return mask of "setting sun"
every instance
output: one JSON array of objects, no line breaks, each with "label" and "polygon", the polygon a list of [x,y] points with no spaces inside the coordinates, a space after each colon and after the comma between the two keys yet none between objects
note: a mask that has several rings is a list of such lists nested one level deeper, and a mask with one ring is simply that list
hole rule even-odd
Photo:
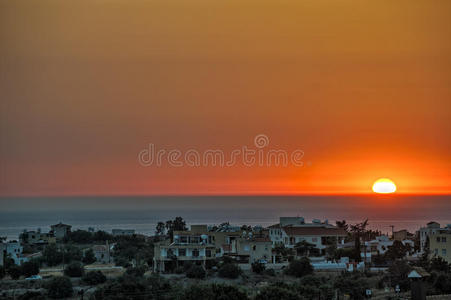
[{"label": "setting sun", "polygon": [[387,178],[381,178],[374,182],[372,189],[375,193],[385,193],[383,194],[390,193],[394,193],[396,190],[397,189],[395,183],[391,180]]}]

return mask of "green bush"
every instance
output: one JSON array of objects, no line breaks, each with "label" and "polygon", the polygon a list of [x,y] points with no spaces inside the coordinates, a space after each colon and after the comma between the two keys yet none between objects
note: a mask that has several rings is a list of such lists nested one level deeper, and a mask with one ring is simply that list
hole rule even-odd
[{"label": "green bush", "polygon": [[22,264],[21,269],[22,274],[26,277],[29,277],[33,275],[37,275],[39,272],[39,265],[37,262],[33,261],[29,261]]},{"label": "green bush", "polygon": [[50,279],[52,280],[45,284],[45,287],[48,291],[48,297],[55,299],[59,299],[68,297],[72,296],[73,292],[73,289],[72,284],[70,278],[66,277],[56,277],[52,279]]},{"label": "green bush", "polygon": [[66,266],[66,267],[64,270],[64,274],[65,276],[74,277],[82,277],[84,274],[84,269],[80,262],[74,262],[70,264]]},{"label": "green bush", "polygon": [[20,267],[16,265],[13,265],[8,268],[7,272],[13,280],[18,280],[22,274],[22,271]]},{"label": "green bush", "polygon": [[265,269],[264,273],[263,271],[264,275],[270,276],[274,276],[272,277],[276,276],[276,274],[275,270],[270,268],[271,269]]},{"label": "green bush", "polygon": [[186,300],[247,300],[249,299],[245,293],[241,291],[236,287],[227,285],[217,284],[212,284],[208,285],[192,285],[185,289],[182,298]]},{"label": "green bush", "polygon": [[44,300],[47,298],[39,292],[37,291],[27,291],[26,293],[19,296],[18,299],[19,300]]},{"label": "green bush", "polygon": [[251,264],[251,267],[253,272],[258,274],[262,274],[265,270],[266,268],[265,264],[259,262],[255,262]]},{"label": "green bush", "polygon": [[202,267],[198,265],[193,265],[187,270],[186,275],[189,279],[190,278],[202,279],[206,277],[206,273],[203,267]]},{"label": "green bush", "polygon": [[255,300],[303,300],[302,296],[297,293],[297,291],[296,291],[286,284],[281,283],[277,283],[263,288],[258,294],[255,298]]},{"label": "green bush", "polygon": [[311,264],[309,259],[305,257],[304,257],[299,260],[295,260],[291,261],[288,267],[285,272],[288,276],[289,275],[297,277],[302,277],[313,273],[313,267]]},{"label": "green bush", "polygon": [[126,273],[128,275],[136,277],[143,277],[146,271],[146,268],[142,266],[138,267],[131,267],[127,268]]},{"label": "green bush", "polygon": [[6,275],[5,268],[3,266],[0,266],[0,279],[4,279],[2,278]]},{"label": "green bush", "polygon": [[91,272],[87,272],[83,277],[83,281],[88,284],[91,285],[95,285],[104,283],[107,279],[105,275],[100,271],[89,271]]},{"label": "green bush", "polygon": [[241,275],[242,271],[236,264],[230,263],[226,263],[219,268],[218,273],[220,277],[234,279],[238,278]]},{"label": "green bush", "polygon": [[94,252],[92,249],[88,249],[84,254],[82,261],[83,263],[87,264],[91,264],[95,262],[96,262],[96,260]]}]

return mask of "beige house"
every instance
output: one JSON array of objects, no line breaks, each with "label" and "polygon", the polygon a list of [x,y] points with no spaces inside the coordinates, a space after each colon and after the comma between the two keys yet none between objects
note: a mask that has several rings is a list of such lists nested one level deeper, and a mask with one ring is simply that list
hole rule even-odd
[{"label": "beige house", "polygon": [[206,225],[193,225],[189,231],[174,231],[173,242],[168,239],[154,244],[154,271],[163,272],[172,270],[187,263],[199,264],[205,267],[212,261],[216,259],[216,254],[217,250],[215,246],[215,238],[208,230]]},{"label": "beige house", "polygon": [[64,224],[60,222],[61,223],[59,223],[55,225],[51,225],[51,231],[56,239],[62,239],[68,235],[71,231],[71,225]]},{"label": "beige house", "polygon": [[238,261],[244,263],[253,263],[258,261],[266,263],[272,262],[272,243],[269,237],[241,237],[232,242],[232,249],[231,256],[236,256]]},{"label": "beige house", "polygon": [[56,239],[54,235],[51,233],[43,233],[38,230],[36,231],[26,231],[22,233],[21,237],[21,241],[22,243],[35,244],[39,245],[40,244],[49,244],[56,243]]},{"label": "beige house", "polygon": [[431,257],[441,257],[449,263],[451,263],[451,231],[446,229],[441,229],[443,230],[438,230],[433,233],[429,236],[430,244],[430,253]]}]

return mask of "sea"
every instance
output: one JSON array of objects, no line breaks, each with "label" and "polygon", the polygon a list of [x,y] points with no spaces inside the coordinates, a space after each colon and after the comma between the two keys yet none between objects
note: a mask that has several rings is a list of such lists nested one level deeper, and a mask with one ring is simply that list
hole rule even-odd
[{"label": "sea", "polygon": [[149,196],[77,197],[0,197],[0,236],[12,240],[16,239],[23,230],[40,230],[44,232],[50,231],[50,225],[61,222],[72,225],[74,230],[92,228],[109,232],[113,229],[133,229],[138,233],[153,235],[158,222],[173,219],[179,215],[189,224],[206,224],[211,225],[226,222],[236,225],[267,226],[278,223],[281,216],[295,216],[304,217],[307,223],[314,219],[334,224],[338,220],[344,220],[352,224],[368,219],[370,229],[379,229],[383,233],[390,233],[393,225],[395,231],[405,229],[413,233],[431,221],[439,222],[443,226],[451,223],[451,195],[363,195],[325,195],[279,196]]}]

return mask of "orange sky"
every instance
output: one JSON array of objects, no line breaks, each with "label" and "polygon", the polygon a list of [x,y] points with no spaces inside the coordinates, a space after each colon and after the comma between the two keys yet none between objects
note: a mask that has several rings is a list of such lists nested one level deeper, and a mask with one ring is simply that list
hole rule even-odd
[{"label": "orange sky", "polygon": [[[0,195],[145,194],[243,194],[351,193],[370,192],[372,183],[379,177],[389,177],[397,183],[399,193],[451,193],[451,1],[331,1],[311,0],[281,1],[255,0],[199,1],[195,0],[27,1],[6,0],[0,2]],[[150,143],[166,149],[220,149],[227,153],[243,146],[254,146],[253,139],[258,133],[270,137],[269,148],[304,151],[304,167],[247,167],[241,164],[231,167],[143,167],[137,162],[138,153]]]}]

